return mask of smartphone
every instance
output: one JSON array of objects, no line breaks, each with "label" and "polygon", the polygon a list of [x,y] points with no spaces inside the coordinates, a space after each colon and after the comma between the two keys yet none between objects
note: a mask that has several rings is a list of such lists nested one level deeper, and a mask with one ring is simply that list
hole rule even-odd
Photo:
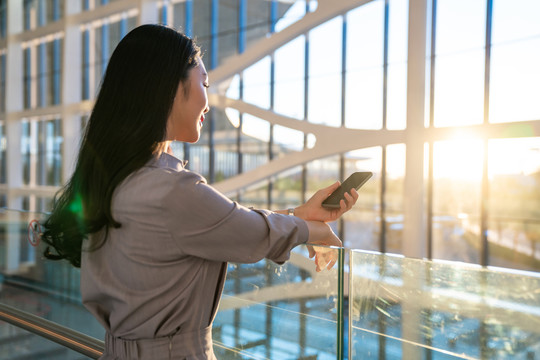
[{"label": "smartphone", "polygon": [[340,200],[345,198],[344,194],[354,188],[357,190],[372,176],[372,172],[355,172],[348,177],[327,199],[322,202],[322,207],[333,208],[340,208]]}]

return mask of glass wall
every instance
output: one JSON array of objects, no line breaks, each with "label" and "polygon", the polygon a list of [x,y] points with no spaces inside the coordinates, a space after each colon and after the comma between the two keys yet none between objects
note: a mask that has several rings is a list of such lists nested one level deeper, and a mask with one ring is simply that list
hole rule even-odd
[{"label": "glass wall", "polygon": [[22,120],[22,127],[21,150],[23,162],[22,168],[23,172],[23,181],[25,185],[36,186],[59,186],[63,184],[62,173],[62,147],[63,139],[61,131],[61,118],[50,119]]},{"label": "glass wall", "polygon": [[23,8],[24,30],[30,30],[43,26],[59,20],[64,16],[64,1],[58,0],[23,0]]},{"label": "glass wall", "polygon": [[540,268],[540,211],[538,207],[540,200],[540,138],[535,137],[524,139],[496,139],[490,140],[488,145],[489,175],[488,233],[490,264],[497,266],[536,271]]},{"label": "glass wall", "polygon": [[89,100],[94,99],[97,94],[103,76],[110,57],[118,42],[130,31],[136,27],[137,17],[137,10],[134,9],[108,18],[83,25],[81,30],[82,66],[82,100]]},{"label": "glass wall", "polygon": [[63,38],[61,32],[47,37],[23,44],[23,89],[24,99],[23,104],[26,109],[58,105],[61,103],[62,85],[62,58]]},{"label": "glass wall", "polygon": [[[407,0],[373,0],[310,25],[269,50],[265,47],[273,33],[294,31],[293,23],[312,21],[304,16],[314,11],[327,11],[315,1],[240,0],[156,1],[148,6],[103,0],[81,0],[84,17],[77,14],[65,16],[64,2],[55,0],[25,0],[21,5],[21,21],[25,30],[21,37],[3,37],[5,43],[17,42],[22,46],[21,90],[24,115],[20,119],[22,135],[15,154],[22,165],[22,185],[33,187],[61,185],[61,171],[70,167],[62,161],[63,131],[69,131],[60,118],[65,79],[66,32],[71,21],[80,21],[80,80],[81,92],[80,113],[88,113],[112,51],[123,36],[136,26],[143,16],[150,15],[196,38],[203,51],[203,58],[210,72],[227,66],[230,59],[252,49],[265,52],[226,79],[211,83],[211,92],[239,101],[241,106],[212,104],[198,144],[173,144],[174,154],[188,161],[188,167],[215,183],[244,174],[255,179],[235,188],[230,197],[275,209],[301,203],[319,189],[356,171],[372,171],[374,176],[360,191],[360,199],[352,211],[333,225],[347,246],[393,253],[404,253],[407,183],[408,170],[404,164],[418,164],[424,159],[411,159],[411,139],[426,144],[422,198],[414,200],[422,213],[422,246],[430,249],[427,257],[537,270],[536,227],[540,217],[532,206],[538,184],[535,155],[540,109],[538,100],[538,23],[533,15],[539,9],[535,1],[433,0],[427,2],[428,19],[425,29],[426,56],[421,61],[425,76],[424,119],[410,119],[407,102],[415,90],[406,82],[409,69],[409,10]],[[6,75],[10,57],[3,42],[0,54],[0,111],[5,112]],[[325,134],[336,130],[350,137],[346,146],[335,140],[321,149]],[[259,170],[274,167],[278,170],[262,178],[257,177]],[[411,132],[418,120],[425,128],[421,134]],[[0,1],[0,19],[7,14],[6,1]],[[507,160],[507,154],[528,159],[524,162]],[[2,144],[5,158],[11,150],[6,139]],[[8,114],[2,118],[4,135],[8,126]],[[5,160],[2,179],[9,179]],[[305,124],[318,126],[313,130],[303,130]],[[39,28],[39,38],[29,35]],[[513,184],[519,194],[507,190]]]},{"label": "glass wall", "polygon": [[6,110],[6,55],[4,50],[0,50],[0,113],[4,113]]}]

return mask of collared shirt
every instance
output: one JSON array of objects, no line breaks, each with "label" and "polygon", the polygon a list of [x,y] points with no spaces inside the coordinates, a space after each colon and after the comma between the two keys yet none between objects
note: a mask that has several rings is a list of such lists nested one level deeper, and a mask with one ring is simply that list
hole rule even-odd
[{"label": "collared shirt", "polygon": [[[118,228],[110,228],[104,245],[92,251],[83,251],[81,270],[81,291],[83,303],[106,329],[109,346],[107,351],[113,352],[112,345],[115,341],[160,339],[175,337],[175,348],[182,347],[182,334],[204,333],[212,323],[218,307],[226,273],[226,262],[253,263],[265,258],[281,263],[288,259],[292,248],[307,241],[308,231],[306,223],[297,217],[244,207],[229,199],[209,185],[203,177],[184,168],[183,163],[172,155],[164,153],[127,178],[116,189],[111,202],[113,218],[122,225]],[[190,345],[187,359],[213,359],[214,355],[207,345],[194,349]],[[100,241],[103,231],[91,236],[90,241]],[[109,358],[124,358],[117,354]],[[162,357],[168,360],[169,351]]]}]

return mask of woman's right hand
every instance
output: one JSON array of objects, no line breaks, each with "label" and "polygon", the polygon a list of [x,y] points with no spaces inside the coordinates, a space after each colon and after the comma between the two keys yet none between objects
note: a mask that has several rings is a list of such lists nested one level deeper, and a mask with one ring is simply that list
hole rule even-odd
[{"label": "woman's right hand", "polygon": [[320,273],[324,268],[331,269],[337,261],[338,255],[338,250],[320,246],[309,246],[312,245],[319,245],[341,247],[343,242],[336,236],[329,225],[323,222],[317,221],[306,221],[309,232],[308,244],[309,257],[311,258],[315,257],[316,271]]}]

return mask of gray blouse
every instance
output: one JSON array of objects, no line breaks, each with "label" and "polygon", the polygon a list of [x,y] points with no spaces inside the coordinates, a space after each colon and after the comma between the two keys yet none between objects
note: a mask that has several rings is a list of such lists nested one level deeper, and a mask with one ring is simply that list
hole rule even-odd
[{"label": "gray blouse", "polygon": [[[160,157],[151,161],[144,167],[127,178],[115,191],[112,202],[112,214],[122,227],[109,229],[108,236],[102,247],[92,251],[83,251],[81,270],[81,291],[83,303],[106,329],[106,349],[103,359],[214,359],[211,337],[211,326],[217,310],[226,274],[226,262],[253,263],[265,258],[281,263],[288,259],[292,248],[307,241],[308,231],[306,223],[297,217],[278,214],[270,211],[246,208],[230,200],[210,186],[203,177],[184,168],[183,162],[164,152]],[[101,240],[103,232],[92,236],[92,240]]]}]

